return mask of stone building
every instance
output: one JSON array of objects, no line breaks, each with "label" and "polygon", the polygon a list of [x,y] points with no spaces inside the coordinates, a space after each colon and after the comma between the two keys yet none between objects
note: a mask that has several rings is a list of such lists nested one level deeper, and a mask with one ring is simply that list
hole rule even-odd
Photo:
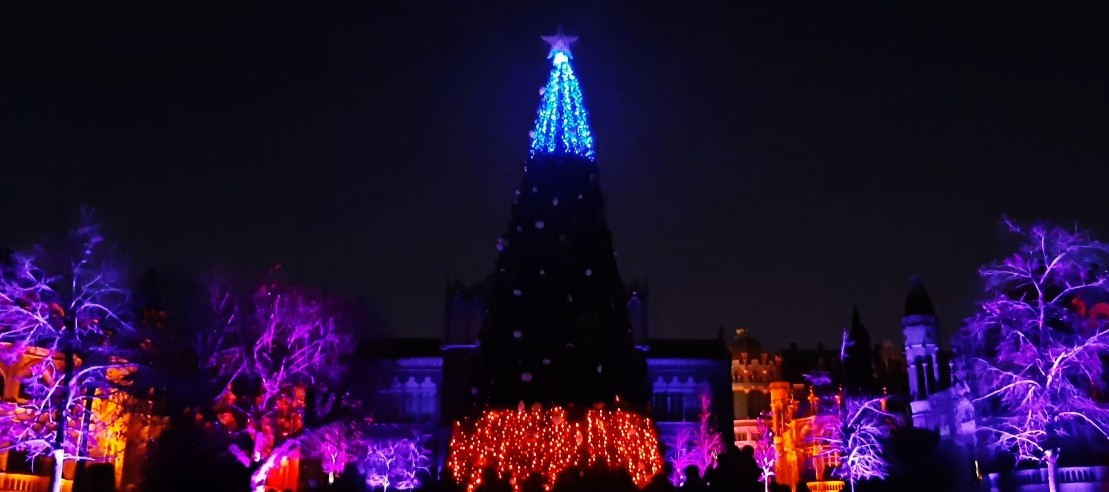
[{"label": "stone building", "polygon": [[[145,455],[146,443],[156,436],[162,422],[151,415],[149,402],[120,391],[109,398],[94,400],[88,420],[71,419],[69,424],[78,445],[87,446],[87,454],[91,463],[109,465],[113,471],[115,488],[121,488],[126,484],[140,483]],[[32,397],[26,390],[30,367],[41,363],[48,357],[53,359],[52,364],[61,372],[64,362],[62,355],[37,347],[27,347],[17,354],[10,354],[12,350],[20,350],[7,343],[0,343],[0,351],[16,356],[0,360],[0,418],[17,420],[27,411],[23,407]],[[29,492],[46,491],[54,466],[54,458],[46,456],[30,458],[27,453],[16,449],[6,449],[14,444],[6,435],[0,438],[0,462],[0,490],[15,490]],[[77,462],[71,460],[64,462],[63,477],[63,490],[70,490],[77,470]],[[109,372],[109,378],[123,378],[137,368],[125,365],[118,370]]]},{"label": "stone building", "polygon": [[[481,380],[478,335],[484,310],[480,294],[483,283],[467,288],[459,283],[451,283],[446,290],[446,312],[443,337],[432,339],[391,339],[368,342],[357,351],[354,371],[363,376],[353,392],[366,406],[366,411],[374,416],[375,427],[385,435],[420,435],[432,454],[430,475],[437,476],[444,466],[452,423],[469,415],[479,404],[475,382]],[[729,385],[732,360],[724,345],[715,339],[691,340],[649,339],[646,322],[648,294],[641,284],[629,285],[628,308],[637,347],[647,360],[647,382],[651,390],[650,403],[651,415],[660,429],[660,441],[672,444],[683,429],[698,425],[703,395],[710,399],[715,421],[722,435],[730,437],[734,398]]]}]

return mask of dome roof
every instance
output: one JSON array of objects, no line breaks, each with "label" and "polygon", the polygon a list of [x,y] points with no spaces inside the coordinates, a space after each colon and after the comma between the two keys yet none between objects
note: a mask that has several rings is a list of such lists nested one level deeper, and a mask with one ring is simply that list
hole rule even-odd
[{"label": "dome roof", "polygon": [[750,335],[747,329],[743,328],[739,328],[735,330],[735,335],[732,339],[728,341],[728,348],[732,355],[732,359],[740,359],[744,353],[751,359],[758,359],[764,352],[763,348],[758,339]]}]

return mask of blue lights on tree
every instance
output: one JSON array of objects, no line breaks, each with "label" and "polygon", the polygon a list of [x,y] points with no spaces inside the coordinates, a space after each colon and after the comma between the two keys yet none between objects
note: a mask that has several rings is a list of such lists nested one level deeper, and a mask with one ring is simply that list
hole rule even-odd
[{"label": "blue lights on tree", "polygon": [[548,57],[554,62],[548,83],[541,91],[542,101],[539,109],[531,142],[530,151],[532,157],[543,154],[570,154],[594,160],[593,138],[588,121],[588,113],[585,107],[580,83],[574,74],[570,61],[572,57],[569,46],[578,38],[564,34],[560,25],[555,35],[541,38],[552,46]]}]

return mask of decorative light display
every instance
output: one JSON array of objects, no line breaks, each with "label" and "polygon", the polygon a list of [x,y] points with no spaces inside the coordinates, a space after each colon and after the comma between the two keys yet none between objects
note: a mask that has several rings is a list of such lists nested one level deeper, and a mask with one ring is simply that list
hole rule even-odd
[{"label": "decorative light display", "polygon": [[959,341],[968,357],[961,372],[966,376],[953,387],[974,399],[961,403],[955,415],[955,429],[963,439],[983,437],[996,449],[1012,453],[1018,462],[1046,464],[1048,490],[1057,490],[1058,462],[1065,440],[1086,437],[1109,441],[1109,408],[1099,396],[1105,371],[1104,355],[1109,352],[1109,323],[1099,316],[1109,298],[1109,273],[1103,265],[1109,264],[1109,245],[1097,240],[1087,231],[1041,223],[1028,226],[1006,219],[1004,225],[1019,238],[1018,249],[1003,260],[985,265],[979,272],[986,286],[985,298],[980,302],[978,311],[964,327]]},{"label": "decorative light display", "polygon": [[[225,387],[212,406],[222,425],[233,440],[227,451],[249,472],[253,491],[265,491],[268,475],[320,428],[311,422],[323,422],[354,404],[336,389],[343,370],[339,363],[351,348],[347,332],[337,323],[333,303],[313,290],[280,281],[279,266],[272,269],[251,295],[238,294],[235,288],[217,284],[211,288],[213,308],[218,323],[211,323],[201,340],[218,342],[233,333],[238,342],[227,346],[213,345],[205,367],[216,371]],[[308,406],[306,389],[311,386],[315,401]],[[305,414],[309,407],[314,414]]]},{"label": "decorative light display", "polygon": [[649,418],[625,410],[589,409],[581,420],[571,421],[565,409],[558,407],[546,409],[534,408],[527,410],[488,410],[472,425],[456,423],[450,446],[449,466],[457,482],[466,486],[469,492],[481,485],[483,472],[488,468],[495,470],[500,478],[509,480],[515,491],[519,492],[524,480],[535,473],[543,478],[545,489],[550,490],[559,474],[573,466],[588,468],[604,462],[610,468],[626,470],[636,484],[643,488],[661,468],[662,462],[656,430]]},{"label": "decorative light display", "polygon": [[773,419],[773,415],[768,412],[762,412],[757,421],[757,426],[759,434],[758,439],[754,448],[754,459],[761,472],[759,480],[764,483],[764,492],[769,492],[771,479],[775,474],[774,470],[777,462],[777,449],[774,443],[773,430],[770,423]]},{"label": "decorative light display", "polygon": [[848,397],[836,415],[838,419],[836,426],[827,428],[829,435],[820,438],[826,445],[824,455],[839,463],[834,475],[849,482],[851,491],[854,492],[856,481],[870,479],[884,479],[888,474],[888,464],[883,456],[882,442],[889,434],[891,423],[896,417],[881,410],[883,398],[866,400]]},{"label": "decorative light display", "polygon": [[343,422],[338,422],[319,429],[308,434],[301,444],[301,456],[312,456],[319,460],[323,472],[327,473],[329,483],[334,483],[334,478],[343,472],[348,463],[356,461],[364,452],[362,445],[365,440],[358,426]]},{"label": "decorative light display", "polygon": [[[129,376],[135,369],[120,358],[130,350],[120,343],[135,327],[124,318],[130,295],[123,285],[126,275],[115,263],[90,209],[82,209],[83,224],[72,231],[70,239],[76,247],[69,252],[37,250],[13,254],[6,263],[0,278],[0,360],[8,369],[1,382],[18,382],[20,396],[0,402],[0,449],[22,451],[30,458],[50,455],[56,462],[108,458],[122,454],[125,444],[125,407],[131,401],[122,388],[132,383]],[[48,489],[58,492],[62,489],[63,467],[56,465]],[[57,261],[41,262],[43,256]],[[60,269],[45,268],[52,263]]]},{"label": "decorative light display", "polygon": [[542,37],[551,47],[549,57],[554,62],[547,85],[541,91],[542,100],[538,113],[531,141],[530,152],[532,157],[542,154],[572,154],[594,160],[593,138],[588,121],[588,113],[584,105],[582,91],[570,62],[572,56],[569,47],[578,37],[565,35],[560,25],[555,35]]},{"label": "decorative light display", "polygon": [[688,466],[696,466],[699,471],[701,478],[705,476],[706,471],[715,465],[717,456],[724,451],[724,445],[719,432],[715,430],[712,424],[711,403],[709,395],[703,393],[700,397],[701,407],[699,425],[696,429],[689,427],[682,428],[671,447],[667,459],[674,465],[674,472],[670,479],[676,485],[681,486],[686,480],[685,471]]},{"label": "decorative light display", "polygon": [[432,462],[431,451],[421,444],[419,437],[412,439],[371,439],[366,442],[368,447],[366,456],[361,465],[366,484],[372,489],[380,488],[387,490],[391,488],[401,490],[411,490],[420,486],[419,474],[428,474]]}]

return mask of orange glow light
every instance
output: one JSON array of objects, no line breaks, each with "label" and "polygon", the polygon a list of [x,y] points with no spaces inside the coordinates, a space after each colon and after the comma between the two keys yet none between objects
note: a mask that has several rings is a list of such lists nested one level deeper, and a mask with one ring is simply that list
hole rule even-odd
[{"label": "orange glow light", "polygon": [[456,423],[450,445],[449,466],[456,481],[467,486],[467,492],[473,492],[479,484],[484,470],[492,466],[502,478],[510,478],[515,491],[519,492],[525,479],[534,473],[542,476],[548,491],[560,473],[572,466],[586,468],[603,461],[609,468],[626,470],[639,487],[645,486],[663,465],[656,429],[648,417],[624,410],[589,409],[581,420],[570,421],[564,408],[555,407],[548,409],[512,410],[487,410],[472,426]]}]

